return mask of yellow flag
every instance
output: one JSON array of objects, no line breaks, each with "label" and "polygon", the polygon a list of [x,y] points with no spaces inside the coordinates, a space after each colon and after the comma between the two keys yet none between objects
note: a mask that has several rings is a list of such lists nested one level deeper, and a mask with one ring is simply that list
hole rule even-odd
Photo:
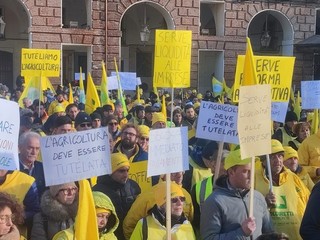
[{"label": "yellow flag", "polygon": [[298,95],[294,103],[294,107],[293,105],[294,111],[298,117],[299,118],[300,118],[301,110],[302,110],[301,103],[300,91],[298,91]]},{"label": "yellow flag", "polygon": [[79,203],[77,215],[75,221],[75,240],[98,240],[99,238],[98,228],[97,221],[95,206],[93,197],[91,189],[88,180],[84,179],[79,181]]},{"label": "yellow flag", "polygon": [[315,134],[318,130],[319,126],[319,113],[318,109],[314,109],[312,122],[311,125],[311,134]]},{"label": "yellow flag", "polygon": [[115,66],[116,74],[118,82],[118,99],[120,100],[123,110],[123,115],[125,116],[129,115],[128,114],[127,106],[126,106],[122,90],[121,81],[120,83],[120,78],[118,70],[117,61],[116,63],[116,58],[114,58],[114,62]]},{"label": "yellow flag", "polygon": [[50,89],[53,93],[55,96],[55,91],[49,79],[48,78],[43,76],[44,77],[24,77],[27,79],[27,83],[18,101],[19,106],[24,109],[23,103],[23,99],[27,97],[28,98],[32,101],[36,99],[40,99],[40,101],[43,101],[43,90],[45,90]]},{"label": "yellow flag", "polygon": [[102,64],[102,77],[100,89],[101,91],[100,100],[101,98],[101,106],[108,104],[110,101],[108,91],[108,82],[107,75],[104,62],[102,60],[101,66]]},{"label": "yellow flag", "polygon": [[80,90],[79,97],[79,102],[85,104],[86,98],[84,88],[82,74],[82,67],[80,67],[80,72],[79,87],[79,92]]},{"label": "yellow flag", "polygon": [[69,97],[68,101],[70,104],[74,103],[73,94],[72,87],[70,83],[69,84]]},{"label": "yellow flag", "polygon": [[257,84],[255,66],[255,62],[253,57],[253,53],[251,45],[250,38],[247,37],[247,45],[245,58],[244,65],[243,75],[243,79],[241,84],[242,86],[253,85]]},{"label": "yellow flag", "polygon": [[99,96],[96,89],[95,85],[93,81],[90,73],[88,73],[87,82],[86,100],[85,107],[85,112],[89,114],[90,114],[97,109],[96,108],[100,107],[100,101]]},{"label": "yellow flag", "polygon": [[212,85],[213,93],[215,97],[220,96],[221,98],[223,91],[223,83],[218,80],[213,76],[212,77]]},{"label": "yellow flag", "polygon": [[162,106],[161,111],[163,114],[165,118],[166,119],[167,119],[167,115],[166,104],[165,97],[166,96],[162,95]]}]

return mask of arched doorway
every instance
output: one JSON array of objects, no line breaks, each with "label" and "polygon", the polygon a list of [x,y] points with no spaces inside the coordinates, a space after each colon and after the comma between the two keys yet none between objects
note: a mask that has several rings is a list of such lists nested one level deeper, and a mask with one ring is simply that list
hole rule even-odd
[{"label": "arched doorway", "polygon": [[[2,1],[0,8],[0,12],[6,24],[5,30],[4,37],[0,42],[0,71],[3,71],[5,68],[5,73],[0,73],[0,82],[5,84],[12,90],[15,86],[15,82],[16,78],[20,75],[21,55],[21,48],[29,48],[29,35],[28,30],[30,23],[30,17],[25,5],[21,0],[11,0],[9,1]],[[3,57],[7,58],[4,61]]]},{"label": "arched doorway", "polygon": [[[138,77],[140,77],[142,82],[148,85],[148,92],[152,87],[153,61],[153,57],[155,41],[155,29],[175,29],[175,25],[171,16],[167,10],[157,3],[147,1],[143,1],[131,5],[124,13],[121,18],[121,30],[122,34],[121,41],[121,70],[128,72],[136,72]],[[140,38],[140,32],[146,24],[151,33],[148,41],[142,42]]]},{"label": "arched doorway", "polygon": [[251,40],[252,47],[255,55],[274,55],[293,56],[293,42],[294,32],[293,27],[291,23],[287,17],[282,13],[278,11],[272,10],[265,10],[256,14],[252,19],[250,23],[247,31],[247,35]]}]

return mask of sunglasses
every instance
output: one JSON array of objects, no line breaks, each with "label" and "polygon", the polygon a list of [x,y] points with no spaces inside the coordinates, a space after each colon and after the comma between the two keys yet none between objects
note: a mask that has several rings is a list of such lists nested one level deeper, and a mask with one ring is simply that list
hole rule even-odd
[{"label": "sunglasses", "polygon": [[144,137],[140,137],[140,140],[145,141],[149,141],[149,138]]},{"label": "sunglasses", "polygon": [[119,124],[116,122],[111,122],[107,124],[110,126],[117,126]]},{"label": "sunglasses", "polygon": [[176,198],[171,198],[171,203],[177,203],[179,199],[181,203],[182,202],[185,202],[185,197],[174,197]]},{"label": "sunglasses", "polygon": [[80,126],[80,127],[84,128],[82,127],[90,127],[93,125],[90,123],[81,123]]}]

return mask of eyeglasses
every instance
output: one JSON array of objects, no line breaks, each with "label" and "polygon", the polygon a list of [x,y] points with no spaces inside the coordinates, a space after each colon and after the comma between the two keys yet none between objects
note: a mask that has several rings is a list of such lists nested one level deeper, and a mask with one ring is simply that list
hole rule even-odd
[{"label": "eyeglasses", "polygon": [[78,190],[78,188],[69,188],[67,189],[60,189],[59,192],[63,192],[64,195],[73,194],[77,192]]},{"label": "eyeglasses", "polygon": [[179,197],[171,198],[171,203],[177,203],[179,199],[180,201],[181,202],[185,202],[185,197],[180,197],[182,196]]},{"label": "eyeglasses", "polygon": [[90,127],[93,125],[90,123],[82,123],[81,122],[80,127],[84,128],[85,127]]},{"label": "eyeglasses", "polygon": [[136,134],[129,132],[123,132],[123,135],[127,135],[131,137],[136,136]]},{"label": "eyeglasses", "polygon": [[144,137],[140,137],[140,140],[145,141],[149,141],[149,138]]},{"label": "eyeglasses", "polygon": [[0,215],[0,224],[5,224],[9,222],[10,219],[12,223],[15,219],[15,215],[13,214],[9,215]]},{"label": "eyeglasses", "polygon": [[117,126],[119,124],[116,122],[111,122],[107,124],[110,126]]}]

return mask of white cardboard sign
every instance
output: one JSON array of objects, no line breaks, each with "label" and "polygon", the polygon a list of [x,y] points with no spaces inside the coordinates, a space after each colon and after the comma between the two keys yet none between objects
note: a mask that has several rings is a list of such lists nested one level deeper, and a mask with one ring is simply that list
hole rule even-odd
[{"label": "white cardboard sign", "polygon": [[181,127],[177,128],[166,128],[151,130],[149,138],[149,147],[148,164],[147,177],[154,176],[163,174],[184,171],[189,169],[188,152],[188,133],[187,127]]},{"label": "white cardboard sign", "polygon": [[196,133],[196,137],[206,139],[218,141],[225,141],[223,142],[238,144],[239,142],[237,127],[237,121],[238,107],[236,106],[205,101],[201,101],[200,111],[198,119]]},{"label": "white cardboard sign", "polygon": [[302,109],[320,109],[320,80],[316,80],[318,81],[301,81],[301,95],[302,105]]},{"label": "white cardboard sign", "polygon": [[19,132],[20,123],[19,105],[15,102],[3,99],[0,99],[0,108],[1,112],[0,117],[0,169],[7,170],[14,170],[19,169],[18,144]]},{"label": "white cardboard sign", "polygon": [[41,151],[43,162],[46,185],[49,186],[70,182],[111,173],[110,149],[109,147],[108,132],[107,128],[99,128],[86,131],[77,132],[65,134],[48,136],[41,138]]}]

